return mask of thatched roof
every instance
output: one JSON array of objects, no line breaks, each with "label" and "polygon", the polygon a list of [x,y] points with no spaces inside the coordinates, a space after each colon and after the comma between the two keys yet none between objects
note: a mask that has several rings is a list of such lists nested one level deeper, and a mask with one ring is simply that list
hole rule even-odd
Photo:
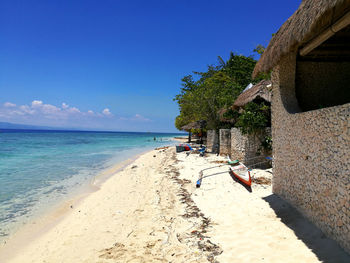
[{"label": "thatched roof", "polygon": [[232,106],[228,108],[223,108],[218,111],[218,113],[220,117],[220,121],[233,124],[238,120],[234,118],[231,117],[233,116],[227,117],[225,115],[226,113],[231,110],[235,111],[238,109],[237,108],[245,106],[248,103],[254,101],[254,100],[259,98],[263,99],[268,102],[271,102],[272,88],[272,82],[269,80],[263,80],[258,83],[250,88],[242,92],[237,98]]},{"label": "thatched roof", "polygon": [[196,121],[188,124],[181,127],[182,130],[189,131],[193,129],[201,129],[205,128],[207,123],[206,122],[205,120],[199,120],[201,121]]},{"label": "thatched roof", "polygon": [[303,0],[298,9],[281,27],[271,40],[269,44],[256,65],[252,76],[255,77],[261,72],[267,72],[277,65],[281,58],[289,52],[294,51],[303,46],[328,28],[336,21],[350,11],[350,0]]},{"label": "thatched roof", "polygon": [[271,96],[272,82],[269,80],[262,80],[257,84],[252,87],[239,95],[235,101],[234,103],[234,107],[242,107],[248,103],[258,98],[261,98],[268,102],[271,102]]}]

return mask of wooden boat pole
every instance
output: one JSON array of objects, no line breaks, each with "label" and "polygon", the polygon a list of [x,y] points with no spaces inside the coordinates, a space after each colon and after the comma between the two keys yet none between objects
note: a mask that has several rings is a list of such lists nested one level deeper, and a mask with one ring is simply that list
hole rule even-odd
[{"label": "wooden boat pole", "polygon": [[196,188],[199,188],[201,185],[202,180],[203,176],[203,171],[200,171],[199,179],[198,179],[196,184]]}]

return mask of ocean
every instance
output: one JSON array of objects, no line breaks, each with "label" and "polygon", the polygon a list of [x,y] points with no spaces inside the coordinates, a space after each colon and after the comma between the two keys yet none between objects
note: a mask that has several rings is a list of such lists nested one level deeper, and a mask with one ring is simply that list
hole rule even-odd
[{"label": "ocean", "polygon": [[0,241],[4,240],[19,228],[51,207],[67,199],[70,194],[88,184],[92,183],[103,171],[134,156],[157,147],[174,144],[173,137],[180,134],[150,133],[124,132],[59,131],[27,130],[0,130]]}]

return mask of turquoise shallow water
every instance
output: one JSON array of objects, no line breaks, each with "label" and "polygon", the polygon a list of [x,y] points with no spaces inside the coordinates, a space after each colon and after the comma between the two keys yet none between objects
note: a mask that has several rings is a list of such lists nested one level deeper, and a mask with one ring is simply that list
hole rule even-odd
[{"label": "turquoise shallow water", "polygon": [[0,239],[4,239],[16,229],[27,222],[37,214],[64,199],[70,193],[81,186],[89,182],[102,171],[137,154],[156,147],[173,144],[172,138],[178,134],[110,132],[29,131],[17,130],[1,130],[0,135]]}]

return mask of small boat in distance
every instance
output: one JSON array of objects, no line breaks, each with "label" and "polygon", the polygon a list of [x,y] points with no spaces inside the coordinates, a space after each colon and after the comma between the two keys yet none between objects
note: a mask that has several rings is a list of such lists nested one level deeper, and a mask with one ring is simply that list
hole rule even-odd
[{"label": "small boat in distance", "polygon": [[235,177],[240,181],[246,185],[250,187],[251,185],[251,177],[249,169],[242,163],[240,162],[232,162],[228,156],[228,163],[231,164],[229,163],[235,164],[230,166],[230,169]]}]

